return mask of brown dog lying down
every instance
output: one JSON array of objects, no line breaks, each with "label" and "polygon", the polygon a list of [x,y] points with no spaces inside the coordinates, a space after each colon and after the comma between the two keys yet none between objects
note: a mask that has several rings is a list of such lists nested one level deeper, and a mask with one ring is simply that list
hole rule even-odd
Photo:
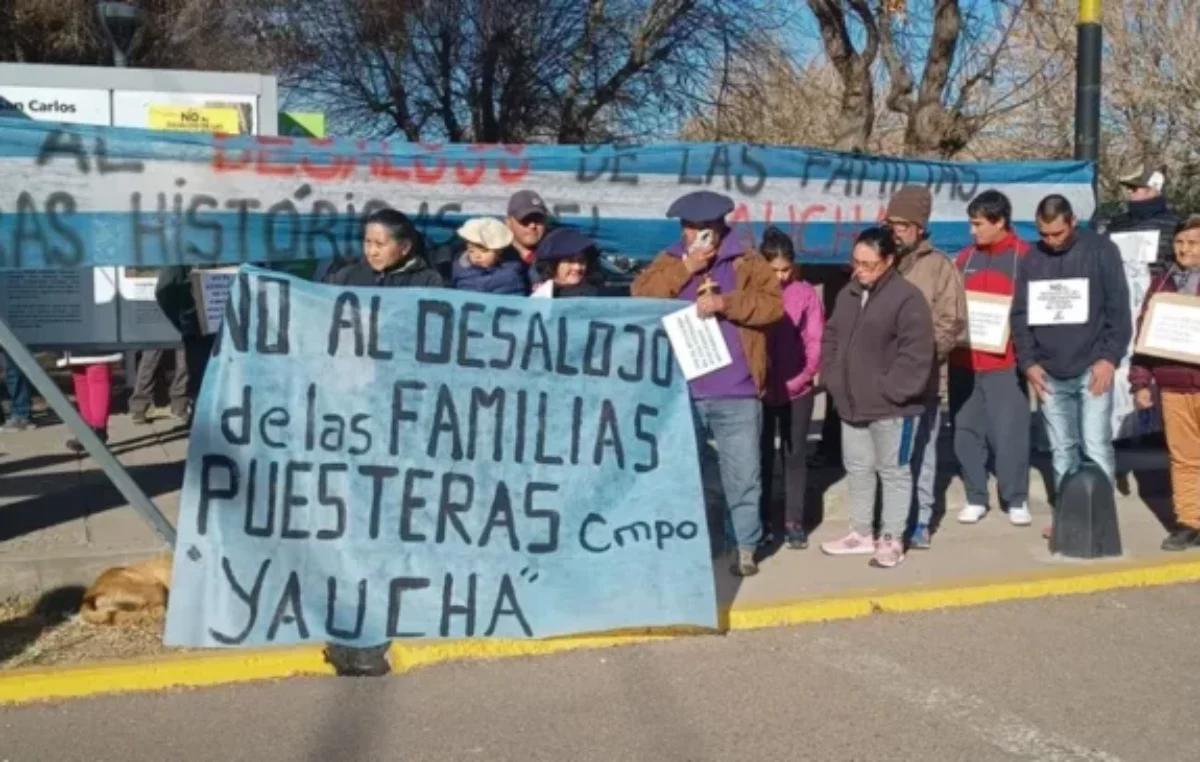
[{"label": "brown dog lying down", "polygon": [[172,554],[165,554],[131,566],[116,567],[105,570],[84,594],[80,614],[86,622],[101,625],[121,625],[149,619],[160,619],[165,613],[171,580],[172,566]]}]

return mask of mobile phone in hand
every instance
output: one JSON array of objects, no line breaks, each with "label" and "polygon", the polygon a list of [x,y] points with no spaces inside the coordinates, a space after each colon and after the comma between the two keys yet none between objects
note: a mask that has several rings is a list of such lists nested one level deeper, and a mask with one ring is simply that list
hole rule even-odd
[{"label": "mobile phone in hand", "polygon": [[707,250],[712,247],[713,239],[713,234],[711,230],[705,229],[699,233],[688,250],[691,253]]}]

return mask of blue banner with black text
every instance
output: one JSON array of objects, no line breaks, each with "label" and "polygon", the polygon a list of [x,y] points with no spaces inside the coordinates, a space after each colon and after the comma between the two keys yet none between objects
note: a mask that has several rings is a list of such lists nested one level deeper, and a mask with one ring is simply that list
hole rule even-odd
[{"label": "blue banner with black text", "polygon": [[608,252],[646,261],[679,238],[679,225],[664,216],[673,199],[701,187],[728,194],[736,204],[729,221],[735,233],[752,244],[769,224],[788,232],[802,262],[845,263],[857,233],[882,219],[889,197],[906,183],[929,187],[933,200],[929,229],[935,245],[951,253],[970,243],[965,207],[979,192],[994,187],[1010,196],[1016,231],[1032,240],[1034,209],[1050,192],[1066,195],[1081,220],[1092,217],[1095,164],[1080,161],[960,162],[863,156],[808,148],[744,144],[675,142],[641,145],[437,145],[369,140],[210,135],[0,118],[0,265],[0,269],[36,269],[80,266],[251,263],[359,256],[362,218],[376,208],[389,205],[412,217],[433,248],[456,245],[455,230],[467,217],[505,215],[508,196],[520,189],[535,189],[545,200],[558,224],[577,227]]},{"label": "blue banner with black text", "polygon": [[245,266],[237,276],[197,407],[184,480],[165,643],[182,646],[234,646],[332,641],[366,646],[398,638],[533,638],[638,627],[684,625],[716,627],[717,613],[711,557],[689,397],[660,320],[679,305],[662,300],[529,299],[430,289],[340,289]]}]

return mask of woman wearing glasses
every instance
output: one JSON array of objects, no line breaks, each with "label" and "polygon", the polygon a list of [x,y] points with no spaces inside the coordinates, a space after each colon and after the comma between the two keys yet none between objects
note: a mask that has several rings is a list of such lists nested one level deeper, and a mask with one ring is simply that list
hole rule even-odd
[{"label": "woman wearing glasses", "polygon": [[[920,291],[895,270],[898,250],[891,229],[877,226],[861,232],[852,251],[853,280],[838,296],[823,337],[821,375],[842,417],[842,449],[850,502],[850,532],[843,537],[820,545],[825,554],[872,556],[871,564],[883,568],[895,567],[904,560],[903,538],[912,497],[912,473],[909,465],[917,423],[925,407],[923,400],[935,357],[931,311]],[[877,476],[882,488],[881,532],[877,540],[873,532]]]}]

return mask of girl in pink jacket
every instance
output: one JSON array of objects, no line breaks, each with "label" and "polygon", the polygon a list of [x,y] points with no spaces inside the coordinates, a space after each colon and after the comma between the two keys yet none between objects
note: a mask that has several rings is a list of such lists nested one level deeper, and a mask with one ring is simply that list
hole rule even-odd
[{"label": "girl in pink jacket", "polygon": [[[762,502],[760,509],[764,530],[764,544],[781,535],[790,549],[804,549],[809,544],[803,522],[807,477],[806,444],[813,411],[815,377],[820,366],[821,345],[825,319],[822,302],[812,285],[798,280],[793,243],[787,234],[775,227],[767,227],[760,247],[761,253],[777,274],[781,288],[785,316],[768,331],[769,369],[764,405],[761,447]],[[782,504],[778,506],[772,499],[772,483],[776,458],[783,460],[785,492]]]}]

